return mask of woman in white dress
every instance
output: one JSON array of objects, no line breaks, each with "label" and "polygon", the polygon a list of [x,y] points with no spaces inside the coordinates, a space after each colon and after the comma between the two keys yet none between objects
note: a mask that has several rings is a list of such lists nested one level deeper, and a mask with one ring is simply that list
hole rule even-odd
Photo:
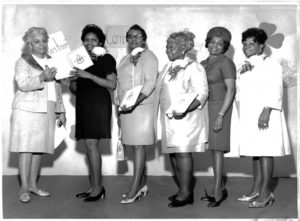
[{"label": "woman in white dress", "polygon": [[[193,165],[192,152],[204,152],[208,141],[208,121],[207,108],[203,109],[208,96],[208,85],[205,70],[200,64],[189,59],[185,54],[194,47],[194,34],[186,31],[171,34],[167,40],[166,52],[170,61],[165,67],[159,76],[156,88],[158,92],[161,113],[162,133],[162,152],[169,154],[170,160],[179,189],[177,193],[169,197],[170,202],[169,207],[181,207],[194,202],[192,182],[193,178]],[[170,106],[175,105],[182,94],[190,95],[193,93],[197,94],[196,99],[192,100],[187,106],[187,111],[181,112]],[[171,108],[170,112],[167,110]]]},{"label": "woman in white dress", "polygon": [[237,200],[244,202],[250,202],[249,207],[253,208],[258,207],[263,207],[274,202],[274,196],[271,189],[271,182],[274,165],[274,158],[291,154],[290,145],[288,136],[286,123],[282,107],[283,92],[282,71],[280,64],[263,54],[267,37],[266,33],[261,29],[255,28],[251,28],[242,33],[242,37],[243,51],[246,57],[245,61],[238,70],[237,89],[237,94],[236,98],[239,111],[240,136],[239,140],[240,150],[240,155],[253,157],[253,185],[251,191]]}]

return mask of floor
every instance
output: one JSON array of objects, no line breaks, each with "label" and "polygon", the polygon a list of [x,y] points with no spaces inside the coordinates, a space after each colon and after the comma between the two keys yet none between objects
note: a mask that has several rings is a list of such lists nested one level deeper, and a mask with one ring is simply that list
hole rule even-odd
[{"label": "floor", "polygon": [[258,209],[254,209],[248,208],[247,203],[240,203],[236,199],[248,191],[251,186],[252,179],[245,177],[229,177],[226,184],[229,196],[218,208],[208,208],[206,202],[199,200],[204,193],[204,189],[210,189],[210,186],[213,181],[213,177],[196,177],[196,181],[194,193],[195,197],[195,201],[193,205],[177,208],[168,208],[168,196],[176,192],[176,187],[172,177],[160,176],[154,176],[148,177],[149,194],[144,198],[134,204],[122,205],[119,203],[121,199],[121,195],[127,190],[131,177],[127,176],[108,176],[104,177],[104,184],[106,191],[106,199],[95,202],[86,203],[75,197],[75,194],[81,192],[87,188],[89,181],[87,176],[42,176],[39,180],[39,186],[51,193],[51,197],[45,198],[34,196],[30,202],[25,204],[18,201],[17,194],[19,189],[18,176],[3,176],[3,203],[3,218],[92,218],[199,218],[207,218],[224,219],[237,218],[241,219],[271,218],[286,219],[297,218],[297,182],[296,178],[274,178],[273,182],[275,201],[274,205]]}]

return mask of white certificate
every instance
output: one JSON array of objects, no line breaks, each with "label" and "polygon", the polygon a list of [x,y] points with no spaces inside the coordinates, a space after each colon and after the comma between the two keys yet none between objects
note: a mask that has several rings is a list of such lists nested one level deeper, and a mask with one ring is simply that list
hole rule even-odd
[{"label": "white certificate", "polygon": [[57,121],[58,123],[57,119],[55,125],[54,140],[54,147],[57,148],[62,142],[66,136],[67,135],[67,131],[63,125],[59,127],[58,128]]},{"label": "white certificate", "polygon": [[74,75],[70,75],[70,71],[72,71],[74,67],[76,67],[82,70],[83,70],[93,65],[93,63],[89,55],[84,46],[81,46],[67,54],[58,54],[54,57],[50,59],[48,67],[54,67],[57,69],[57,73],[55,77],[58,80],[65,78],[71,77]]},{"label": "white certificate", "polygon": [[138,97],[140,93],[143,86],[144,85],[140,85],[135,87],[134,88],[127,91],[126,92],[119,106],[119,110],[122,109],[120,108],[124,106],[126,107],[130,107],[134,105],[135,104]]}]

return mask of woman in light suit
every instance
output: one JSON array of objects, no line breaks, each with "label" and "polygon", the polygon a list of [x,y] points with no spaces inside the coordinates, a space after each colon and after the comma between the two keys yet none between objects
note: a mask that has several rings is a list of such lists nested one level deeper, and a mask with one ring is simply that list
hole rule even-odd
[{"label": "woman in light suit", "polygon": [[[189,31],[172,33],[167,40],[166,52],[170,62],[165,66],[158,79],[156,87],[158,89],[156,94],[159,99],[161,113],[162,133],[162,152],[169,154],[170,160],[179,189],[177,193],[169,197],[170,202],[169,207],[181,207],[194,202],[192,182],[193,178],[193,165],[192,152],[205,152],[208,140],[208,118],[207,107],[203,108],[206,102],[208,95],[208,86],[206,74],[204,68],[199,64],[189,59],[185,54],[192,49],[194,45],[194,34]],[[178,103],[178,98],[183,94],[187,95],[192,93],[197,94],[196,98],[192,100],[186,111],[182,113],[175,109],[171,109],[171,112],[168,111],[172,105]]]},{"label": "woman in light suit", "polygon": [[29,202],[31,198],[30,193],[43,197],[49,196],[51,194],[37,187],[37,178],[39,171],[40,163],[42,154],[46,153],[50,154],[54,154],[54,132],[56,119],[58,119],[57,124],[60,126],[66,122],[65,113],[61,92],[60,82],[55,81],[56,68],[48,66],[49,56],[47,55],[48,47],[48,35],[46,29],[38,27],[31,27],[25,34],[23,38],[25,43],[24,52],[15,64],[15,81],[17,86],[17,90],[12,105],[12,121],[10,145],[10,152],[19,152],[19,172],[21,180],[21,187],[19,193],[19,200],[24,203]]}]

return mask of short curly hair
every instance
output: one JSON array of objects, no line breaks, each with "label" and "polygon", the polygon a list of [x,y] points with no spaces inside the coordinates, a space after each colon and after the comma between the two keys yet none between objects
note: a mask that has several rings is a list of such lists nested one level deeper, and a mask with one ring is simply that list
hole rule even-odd
[{"label": "short curly hair", "polygon": [[252,37],[254,38],[254,42],[256,42],[260,44],[265,44],[266,40],[267,42],[268,37],[266,33],[263,29],[257,28],[250,28],[248,29],[242,33],[242,42],[246,41],[248,38],[252,38]]},{"label": "short curly hair", "polygon": [[94,33],[98,38],[101,45],[104,46],[106,38],[106,37],[101,28],[98,26],[94,24],[89,24],[87,25],[83,28],[81,38],[82,42],[84,41],[85,37],[88,33]]},{"label": "short curly hair", "polygon": [[186,31],[179,31],[181,32],[176,32],[169,35],[168,39],[174,39],[177,45],[181,47],[185,53],[190,50],[194,48],[194,40],[195,36],[192,32]]},{"label": "short curly hair", "polygon": [[23,39],[23,41],[27,44],[29,44],[32,39],[34,31],[35,32],[36,32],[46,37],[48,41],[49,37],[46,29],[42,27],[32,27],[28,29],[25,33],[22,39]]},{"label": "short curly hair", "polygon": [[207,36],[205,42],[205,47],[208,48],[208,44],[209,44],[213,37],[220,37],[222,38],[224,43],[223,52],[224,53],[229,49],[230,45],[231,38],[231,34],[229,30],[225,28],[220,26],[221,27],[216,27],[212,28],[208,31]]}]

